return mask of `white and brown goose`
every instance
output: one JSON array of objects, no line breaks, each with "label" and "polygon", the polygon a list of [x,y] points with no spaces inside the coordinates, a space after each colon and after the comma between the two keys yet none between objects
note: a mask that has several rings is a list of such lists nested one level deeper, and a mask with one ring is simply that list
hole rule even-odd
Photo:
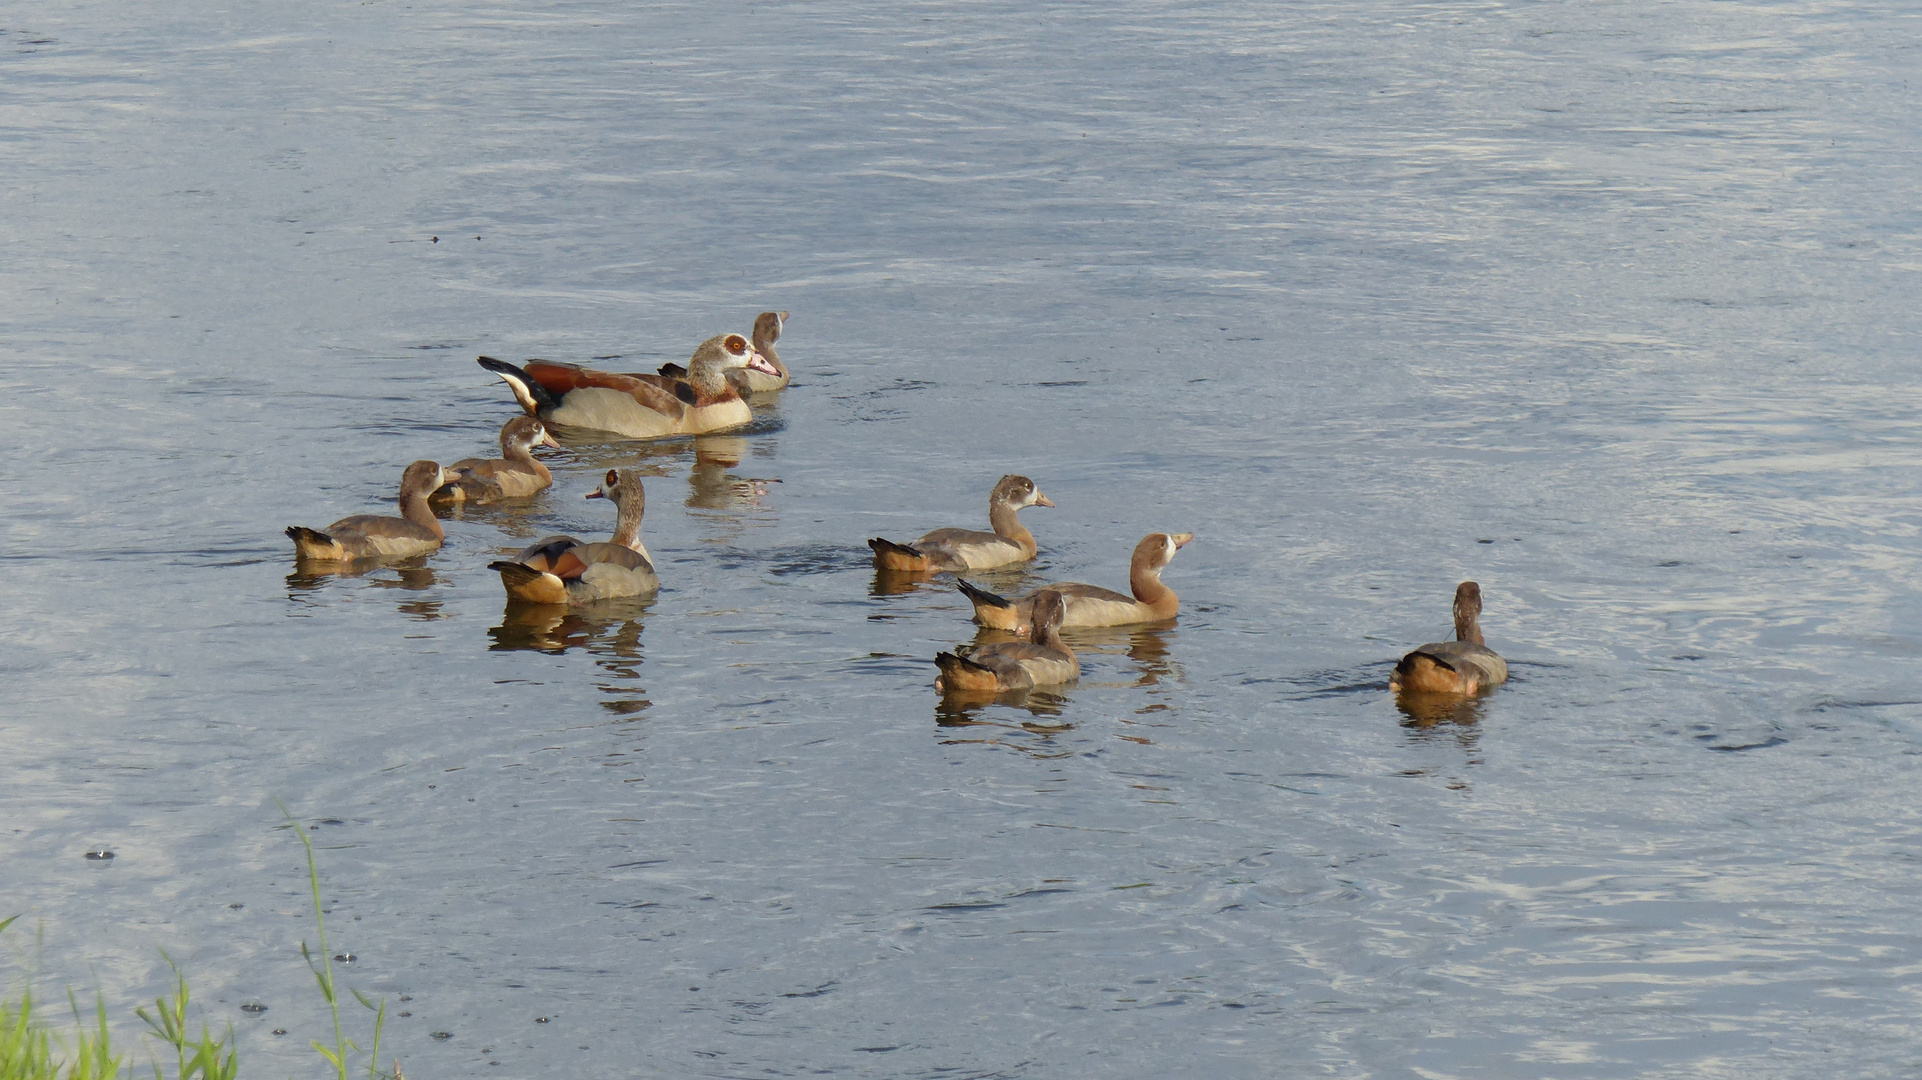
[{"label": "white and brown goose", "polygon": [[1479,584],[1466,580],[1457,587],[1453,605],[1456,640],[1425,644],[1403,656],[1390,678],[1390,688],[1397,692],[1472,695],[1495,687],[1506,681],[1509,670],[1504,659],[1486,646],[1478,621],[1483,606]]},{"label": "white and brown goose", "polygon": [[303,561],[345,563],[407,558],[437,551],[444,541],[444,530],[428,506],[428,495],[455,477],[433,461],[415,461],[404,470],[397,499],[402,516],[356,515],[344,518],[320,530],[291,525],[284,531],[294,542],[297,559]]},{"label": "white and brown goose", "polygon": [[518,366],[490,357],[479,357],[477,362],[506,382],[527,414],[552,424],[609,433],[634,440],[711,432],[741,426],[753,420],[749,406],[726,376],[730,371],[749,369],[772,375],[777,372],[740,334],[722,334],[701,343],[690,358],[685,382],[662,376],[605,372],[564,363],[534,360]]},{"label": "white and brown goose", "polygon": [[[1150,533],[1139,542],[1131,558],[1130,575],[1131,597],[1113,590],[1077,582],[1052,583],[1042,588],[1060,593],[1066,604],[1063,627],[1106,627],[1170,621],[1178,615],[1179,599],[1174,590],[1161,581],[1161,573],[1178,551],[1193,539],[1192,533]],[[1011,601],[961,579],[957,584],[974,606],[974,621],[983,626],[1021,632],[1030,621],[1035,594]]]},{"label": "white and brown goose", "polygon": [[[772,375],[753,368],[745,368],[728,372],[727,378],[743,395],[784,389],[790,383],[790,373],[779,357],[775,347],[790,313],[784,312],[762,312],[757,316],[752,333],[752,346],[777,373]],[[658,369],[658,375],[678,380],[686,380],[688,368],[680,364],[668,363]]]},{"label": "white and brown goose", "polygon": [[658,591],[659,580],[650,557],[639,537],[646,499],[639,472],[631,469],[609,470],[598,488],[584,497],[609,499],[617,506],[617,526],[610,542],[585,543],[569,536],[550,536],[521,551],[515,560],[490,562],[489,567],[500,573],[509,599],[542,604],[582,604],[599,600],[646,595]]},{"label": "white and brown goose", "polygon": [[524,415],[511,418],[502,426],[499,439],[502,455],[499,459],[465,458],[445,467],[456,479],[436,490],[431,497],[433,501],[479,504],[534,495],[552,485],[552,475],[546,465],[532,455],[534,446],[557,448],[561,445],[553,439],[539,419]]},{"label": "white and brown goose", "polygon": [[909,545],[874,537],[868,541],[878,569],[905,572],[936,572],[991,568],[1034,559],[1038,547],[1030,531],[1018,520],[1018,510],[1031,506],[1055,506],[1027,477],[1009,474],[1001,478],[989,497],[989,517],[992,533],[951,527],[933,530]]},{"label": "white and brown goose", "polygon": [[977,648],[968,656],[947,652],[937,654],[936,689],[944,693],[996,693],[1071,682],[1079,677],[1081,667],[1074,652],[1060,639],[1059,631],[1065,608],[1063,595],[1051,590],[1043,590],[1034,597],[1031,635],[1028,641],[994,643]]}]

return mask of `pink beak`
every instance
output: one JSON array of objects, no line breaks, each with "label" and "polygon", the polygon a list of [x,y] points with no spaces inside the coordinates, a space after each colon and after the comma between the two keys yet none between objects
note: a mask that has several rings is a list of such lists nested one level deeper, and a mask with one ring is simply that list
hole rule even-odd
[{"label": "pink beak", "polygon": [[758,371],[769,375],[778,377],[780,373],[756,350],[750,349],[747,362],[747,367],[752,370]]}]

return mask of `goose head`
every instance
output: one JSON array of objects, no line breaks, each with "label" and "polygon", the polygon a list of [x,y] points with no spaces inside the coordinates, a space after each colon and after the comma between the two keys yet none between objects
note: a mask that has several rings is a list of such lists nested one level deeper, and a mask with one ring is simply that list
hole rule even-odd
[{"label": "goose head", "polygon": [[730,370],[745,368],[778,377],[781,373],[771,364],[740,334],[722,334],[704,341],[696,348],[688,364],[690,375],[709,372],[720,374]]},{"label": "goose head", "polygon": [[1051,507],[1056,505],[1036,487],[1032,480],[1024,476],[1009,474],[1001,478],[991,494],[991,504],[1006,504],[1017,509],[1037,505]]}]

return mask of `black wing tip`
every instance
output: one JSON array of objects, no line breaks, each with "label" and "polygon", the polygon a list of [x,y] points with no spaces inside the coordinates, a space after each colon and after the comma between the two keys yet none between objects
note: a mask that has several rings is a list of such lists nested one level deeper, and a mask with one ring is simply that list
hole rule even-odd
[{"label": "black wing tip", "polygon": [[964,579],[957,579],[957,588],[972,601],[976,603],[999,608],[1013,608],[1013,603],[999,595],[974,585]]},{"label": "black wing tip", "polygon": [[1417,649],[1404,656],[1395,668],[1396,674],[1405,674],[1413,669],[1417,659],[1426,659],[1438,666],[1449,671],[1459,673],[1459,669],[1447,660],[1432,653]]}]

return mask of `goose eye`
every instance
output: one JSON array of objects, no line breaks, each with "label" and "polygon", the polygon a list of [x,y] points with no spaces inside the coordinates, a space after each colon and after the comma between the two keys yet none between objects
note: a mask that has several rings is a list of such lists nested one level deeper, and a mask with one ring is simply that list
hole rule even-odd
[{"label": "goose eye", "polygon": [[747,342],[738,335],[731,335],[724,341],[724,346],[731,352],[737,354],[744,353],[747,347]]},{"label": "goose eye", "polygon": [[609,470],[605,477],[604,486],[611,488],[617,486],[619,482],[616,470]]}]

